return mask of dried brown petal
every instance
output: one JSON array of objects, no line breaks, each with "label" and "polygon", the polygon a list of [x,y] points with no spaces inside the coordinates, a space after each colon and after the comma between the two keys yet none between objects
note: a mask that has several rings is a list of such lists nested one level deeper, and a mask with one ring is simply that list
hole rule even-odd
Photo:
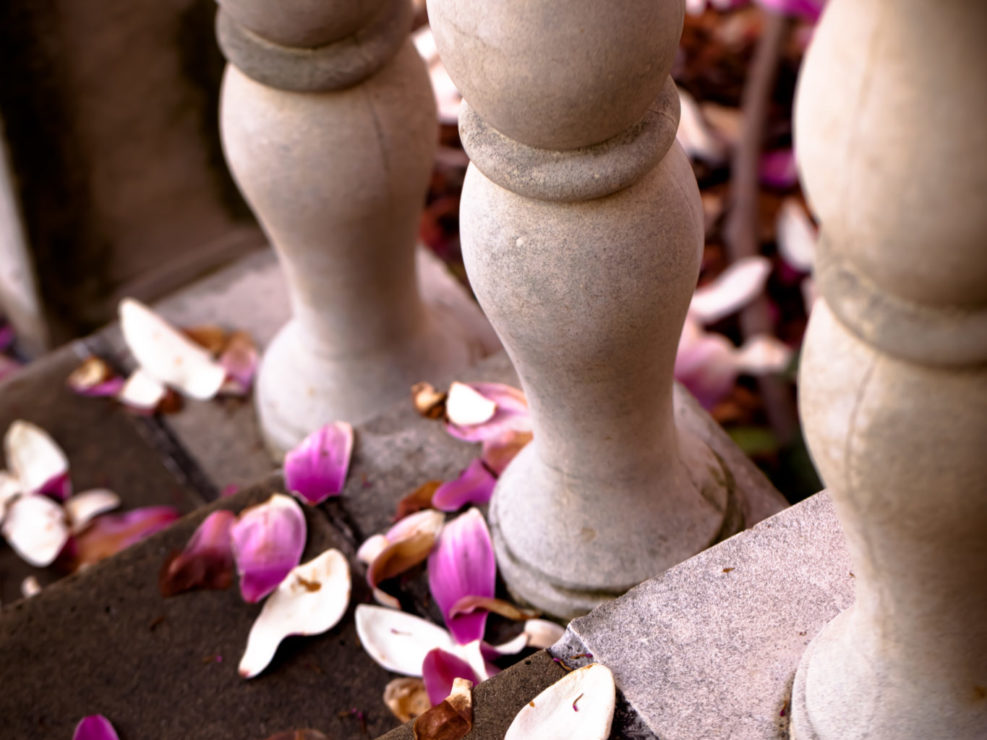
[{"label": "dried brown petal", "polygon": [[429,555],[436,541],[436,533],[427,531],[417,533],[406,539],[393,543],[383,550],[373,561],[368,569],[368,582],[373,588],[383,581],[396,576],[406,571],[425,560]]},{"label": "dried brown petal", "polygon": [[383,698],[385,703],[400,722],[405,723],[429,710],[431,706],[422,678],[402,677],[390,681],[385,688]]},{"label": "dried brown petal", "polygon": [[412,386],[411,391],[414,407],[419,414],[430,419],[442,419],[445,414],[445,402],[447,397],[446,393],[438,391],[430,383],[420,382]]},{"label": "dried brown petal", "polygon": [[98,385],[112,378],[115,374],[112,368],[102,359],[96,356],[89,356],[68,376],[67,383],[72,389],[88,389]]},{"label": "dried brown petal", "polygon": [[215,357],[221,353],[227,344],[227,333],[222,327],[215,325],[203,325],[199,326],[187,327],[181,329],[182,333],[194,342],[206,350]]},{"label": "dried brown petal", "polygon": [[410,515],[431,507],[432,497],[439,486],[442,485],[442,481],[433,480],[425,483],[411,493],[402,498],[397,504],[394,521],[398,521]]},{"label": "dried brown petal", "polygon": [[478,609],[489,611],[514,621],[523,621],[537,617],[541,614],[536,610],[524,609],[508,601],[496,598],[468,595],[456,601],[449,610],[450,618],[457,615],[471,613]]},{"label": "dried brown petal", "polygon": [[472,682],[464,679],[456,678],[449,697],[417,718],[413,726],[415,740],[461,740],[472,728],[473,721],[472,702]]}]

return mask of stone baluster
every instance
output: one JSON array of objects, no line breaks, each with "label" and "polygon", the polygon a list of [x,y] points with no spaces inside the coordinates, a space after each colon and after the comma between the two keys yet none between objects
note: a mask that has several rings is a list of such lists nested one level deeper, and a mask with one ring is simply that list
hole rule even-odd
[{"label": "stone baluster", "polygon": [[970,740],[987,737],[987,246],[987,121],[986,4],[963,0],[832,0],[818,29],[801,77],[796,116],[797,151],[806,188],[822,224],[817,263],[820,297],[810,321],[801,364],[801,409],[811,454],[834,499],[853,561],[855,603],[829,623],[811,642],[799,666],[794,687],[791,736],[799,740],[920,739]]},{"label": "stone baluster", "polygon": [[393,400],[405,397],[411,384],[464,367],[479,351],[456,328],[457,317],[432,311],[423,304],[416,281],[415,247],[418,223],[433,160],[437,129],[435,108],[427,73],[408,38],[411,20],[410,0],[279,0],[221,0],[216,32],[228,63],[223,86],[221,108],[222,137],[230,169],[278,254],[289,289],[293,317],[267,348],[257,382],[257,403],[263,435],[274,453],[283,452],[312,430],[333,419],[363,420]]},{"label": "stone baluster", "polygon": [[460,217],[464,260],[476,295],[516,367],[531,407],[535,439],[511,464],[498,483],[491,511],[499,568],[515,596],[563,618],[581,613],[705,548],[721,535],[727,503],[726,472],[704,443],[676,428],[673,410],[673,362],[680,331],[697,278],[703,246],[701,204],[689,162],[675,139],[679,103],[669,74],[683,24],[682,0],[500,0],[428,0],[429,17],[441,57],[465,98],[460,121],[461,137],[472,161],[464,185]]}]

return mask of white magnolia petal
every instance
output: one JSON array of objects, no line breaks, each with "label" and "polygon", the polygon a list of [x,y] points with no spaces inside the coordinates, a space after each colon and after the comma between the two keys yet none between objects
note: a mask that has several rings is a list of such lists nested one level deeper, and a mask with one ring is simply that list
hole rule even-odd
[{"label": "white magnolia petal", "polygon": [[560,640],[564,636],[565,628],[558,624],[549,620],[537,619],[530,619],[525,622],[524,629],[524,633],[528,638],[528,643],[531,647],[542,649],[550,647]]},{"label": "white magnolia petal", "polygon": [[12,502],[14,498],[23,492],[23,488],[19,479],[7,472],[0,470],[0,522],[4,518],[7,506]]},{"label": "white magnolia petal", "polygon": [[738,371],[756,375],[785,371],[791,361],[793,353],[790,347],[773,336],[765,335],[755,335],[746,341],[744,345],[734,352],[734,366]]},{"label": "white magnolia petal", "polygon": [[464,383],[453,382],[450,387],[446,401],[446,412],[449,422],[457,425],[466,426],[481,424],[491,419],[496,412],[497,404]]},{"label": "white magnolia petal", "polygon": [[396,610],[400,610],[401,604],[398,598],[376,587],[372,589],[372,594],[375,601],[385,607]]},{"label": "white magnolia petal", "polygon": [[787,198],[782,204],[776,219],[776,242],[780,255],[792,267],[803,272],[810,272],[813,268],[815,260],[815,248],[817,232],[808,215],[798,200],[794,198]]},{"label": "white magnolia petal", "polygon": [[356,553],[356,556],[359,561],[369,565],[382,552],[391,544],[390,540],[383,534],[378,533],[370,536],[361,544]]},{"label": "white magnolia petal", "polygon": [[117,399],[123,403],[138,410],[153,411],[164,398],[167,392],[166,386],[142,368],[137,368],[127,379],[117,395]]},{"label": "white magnolia petal", "polygon": [[483,643],[481,639],[477,639],[462,645],[456,644],[448,651],[455,655],[467,663],[473,670],[480,681],[483,681],[490,677],[490,673],[487,667],[487,663],[483,655]]},{"label": "white magnolia petal", "polygon": [[109,489],[91,489],[75,495],[66,500],[63,505],[65,513],[68,518],[72,534],[75,534],[83,530],[94,517],[118,507],[121,502],[120,497]]},{"label": "white magnolia petal", "polygon": [[419,534],[428,533],[437,538],[445,522],[445,514],[435,509],[425,509],[404,517],[392,526],[386,533],[386,538],[390,543],[394,543],[411,538]]},{"label": "white magnolia petal", "polygon": [[490,648],[501,656],[511,655],[515,655],[528,646],[530,637],[527,633],[523,631],[508,641],[495,646],[490,646]]},{"label": "white magnolia petal", "polygon": [[66,474],[68,470],[68,461],[64,453],[48,433],[33,423],[22,420],[16,420],[10,425],[4,439],[4,446],[7,464],[12,475],[19,479],[22,489],[26,492],[36,492],[41,490],[45,484]]},{"label": "white magnolia petal", "polygon": [[739,259],[731,265],[713,281],[696,289],[689,307],[689,313],[697,320],[704,324],[713,323],[735,312],[747,304],[763,290],[771,269],[770,260],[759,255]]},{"label": "white magnolia petal", "polygon": [[2,526],[2,534],[19,556],[30,564],[37,567],[45,567],[52,563],[69,537],[69,531],[62,508],[48,497],[41,495],[26,495],[18,498],[8,507],[7,514]]},{"label": "white magnolia petal", "polygon": [[357,632],[364,649],[373,660],[386,669],[401,674],[418,677],[422,675],[422,664],[426,654],[436,647],[451,652],[456,652],[457,647],[448,632],[433,623],[410,614],[383,607],[367,605],[360,605],[356,607],[355,618]]},{"label": "white magnolia petal", "polygon": [[573,671],[543,691],[521,709],[505,734],[505,740],[527,740],[531,738],[542,740],[606,740],[609,736],[615,705],[615,683],[611,671],[603,665],[595,663]]},{"label": "white magnolia petal", "polygon": [[21,587],[21,593],[24,598],[30,598],[41,592],[42,588],[35,575],[29,575],[22,580]]},{"label": "white magnolia petal", "polygon": [[120,302],[119,311],[121,328],[125,342],[140,366],[156,379],[174,387],[186,395],[203,400],[213,398],[222,386],[226,377],[226,371],[207,351],[189,339],[146,306],[131,298],[125,298]]},{"label": "white magnolia petal", "polygon": [[718,164],[725,159],[727,152],[725,144],[715,135],[711,126],[706,122],[698,104],[693,97],[679,88],[680,116],[676,138],[689,157],[704,161],[710,164]]},{"label": "white magnolia petal", "polygon": [[269,664],[282,640],[291,635],[314,635],[323,633],[339,622],[348,607],[350,596],[351,582],[348,562],[341,552],[330,548],[315,558],[292,569],[278,587],[267,599],[249,634],[246,649],[239,665],[239,674],[247,679],[256,676]]}]

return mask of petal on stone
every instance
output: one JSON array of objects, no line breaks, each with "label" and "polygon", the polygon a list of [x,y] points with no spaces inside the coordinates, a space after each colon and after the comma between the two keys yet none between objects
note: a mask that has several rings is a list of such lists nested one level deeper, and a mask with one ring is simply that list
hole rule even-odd
[{"label": "petal on stone", "polygon": [[473,725],[472,692],[472,682],[462,678],[457,678],[448,697],[416,719],[413,726],[414,737],[418,740],[461,740],[469,733]]},{"label": "petal on stone", "polygon": [[120,497],[109,489],[91,489],[72,496],[64,502],[63,507],[68,520],[72,534],[78,534],[97,516],[117,508],[121,502]]},{"label": "petal on stone", "polygon": [[435,648],[441,648],[450,652],[454,651],[454,642],[448,632],[433,623],[410,614],[383,607],[362,604],[357,606],[355,614],[356,629],[363,648],[372,659],[387,670],[409,676],[421,676],[423,662],[426,655]]},{"label": "petal on stone", "polygon": [[609,737],[615,705],[615,684],[611,671],[603,665],[595,663],[573,671],[543,691],[521,709],[508,729],[504,740],[529,740],[534,737],[543,740],[605,740]]},{"label": "petal on stone", "polygon": [[460,426],[471,426],[484,423],[493,417],[497,409],[497,404],[466,384],[458,382],[453,382],[450,387],[446,401],[446,414],[448,421],[452,424]]},{"label": "petal on stone", "polygon": [[422,663],[422,675],[430,703],[434,706],[443,701],[450,694],[455,678],[462,678],[476,685],[479,681],[471,666],[459,657],[439,648],[435,648],[427,653]]},{"label": "petal on stone", "polygon": [[432,499],[433,506],[437,509],[448,512],[455,511],[468,504],[482,505],[488,503],[493,493],[496,479],[487,469],[482,460],[478,458],[470,463],[455,480],[444,483],[437,488]]},{"label": "petal on stone", "polygon": [[795,198],[788,198],[782,204],[776,218],[776,242],[779,253],[788,265],[802,272],[812,272],[815,260],[815,246],[817,239],[817,230],[800,202]]},{"label": "petal on stone", "polygon": [[385,688],[383,698],[385,703],[399,721],[403,723],[409,721],[422,714],[431,707],[423,679],[412,677],[402,677],[391,680]]},{"label": "petal on stone", "polygon": [[31,565],[38,567],[46,567],[53,562],[69,538],[69,530],[64,513],[60,505],[45,495],[23,495],[13,501],[8,507],[2,526],[2,532],[7,541],[19,556]]},{"label": "petal on stone", "polygon": [[449,434],[464,441],[477,442],[502,435],[507,431],[530,432],[532,428],[530,414],[525,396],[521,390],[500,383],[472,383],[469,387],[488,400],[494,402],[496,409],[492,417],[483,423],[469,425],[450,422],[445,427]]},{"label": "petal on stone", "polygon": [[146,372],[159,381],[174,387],[185,395],[202,400],[214,398],[226,378],[226,370],[212,358],[210,354],[143,304],[131,298],[126,298],[121,301],[119,308],[121,330],[125,341],[136,361]]},{"label": "petal on stone", "polygon": [[528,645],[535,648],[542,649],[550,647],[560,640],[564,636],[565,628],[558,624],[549,620],[537,619],[531,619],[526,621],[524,628],[524,632],[528,637]]},{"label": "petal on stone", "polygon": [[532,440],[533,436],[530,431],[522,431],[508,430],[500,435],[483,440],[482,447],[481,459],[487,468],[492,471],[495,475],[500,476],[516,455]]},{"label": "petal on stone", "polygon": [[165,528],[179,518],[180,514],[173,506],[153,506],[141,508],[118,514],[106,514],[98,516],[92,520],[87,528],[74,538],[75,554],[73,559],[75,568],[93,564],[107,557],[111,556]]},{"label": "petal on stone", "polygon": [[237,515],[227,510],[218,510],[208,515],[197,528],[183,550],[172,555],[165,563],[159,575],[159,592],[166,598],[196,588],[213,589],[226,589],[232,584],[234,568],[231,537],[231,530]]},{"label": "petal on stone", "polygon": [[114,396],[118,394],[125,383],[104,360],[95,356],[90,356],[70,374],[67,380],[67,385],[76,393],[86,396]]},{"label": "petal on stone", "polygon": [[269,664],[282,640],[291,635],[316,635],[327,631],[337,624],[347,609],[350,597],[351,582],[348,562],[341,552],[335,549],[329,549],[310,561],[294,568],[265,602],[249,633],[247,647],[239,665],[239,672],[242,677],[249,678],[256,676]]},{"label": "petal on stone", "polygon": [[117,394],[117,400],[136,411],[143,413],[153,413],[167,396],[167,390],[166,386],[141,368],[137,368],[126,380]]},{"label": "petal on stone", "polygon": [[731,265],[713,281],[696,289],[689,307],[689,313],[702,324],[713,323],[735,312],[746,305],[763,290],[771,269],[770,261],[765,257],[759,255],[739,259]]},{"label": "petal on stone", "polygon": [[342,491],[348,471],[354,442],[353,427],[347,422],[335,422],[324,426],[309,435],[297,446],[286,454],[284,462],[284,477],[288,490],[309,504],[315,505]]},{"label": "petal on stone", "polygon": [[8,468],[11,474],[18,478],[23,489],[30,493],[44,493],[63,500],[72,492],[68,477],[68,461],[64,453],[47,432],[33,423],[22,420],[15,420],[8,429],[4,439],[4,447]]},{"label": "petal on stone", "polygon": [[238,395],[246,395],[251,388],[258,364],[258,354],[256,346],[249,334],[243,331],[235,331],[229,338],[218,360],[220,365],[225,369],[227,376],[226,380],[222,388],[223,392]]},{"label": "petal on stone", "polygon": [[118,736],[110,722],[103,715],[91,715],[82,719],[77,725],[74,732],[73,740],[119,740]]},{"label": "petal on stone", "polygon": [[375,588],[382,582],[403,573],[427,559],[436,541],[436,534],[428,532],[421,532],[406,538],[390,544],[375,557],[367,570],[367,580],[370,586]]},{"label": "petal on stone", "polygon": [[234,557],[240,578],[240,591],[245,601],[252,603],[258,601],[278,587],[291,570],[299,564],[307,536],[307,527],[303,511],[294,498],[281,494],[274,494],[266,502],[245,509],[231,527],[230,534]]},{"label": "petal on stone", "polygon": [[450,618],[463,614],[471,614],[479,610],[495,613],[512,621],[522,621],[531,619],[539,615],[539,611],[522,608],[508,601],[491,597],[468,595],[458,600],[450,607],[449,612]]},{"label": "petal on stone", "polygon": [[428,569],[430,590],[454,639],[461,645],[482,638],[487,616],[486,612],[450,616],[450,609],[465,596],[493,597],[494,593],[496,566],[489,531],[481,513],[474,507],[443,527],[436,546],[429,558]]}]

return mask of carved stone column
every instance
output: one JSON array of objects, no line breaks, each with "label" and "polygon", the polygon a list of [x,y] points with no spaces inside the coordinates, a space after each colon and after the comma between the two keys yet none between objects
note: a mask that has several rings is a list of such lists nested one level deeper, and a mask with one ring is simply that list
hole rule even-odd
[{"label": "carved stone column", "polygon": [[526,392],[534,421],[534,440],[506,470],[497,487],[491,510],[499,567],[514,595],[563,618],[583,612],[707,547],[722,534],[728,502],[728,473],[704,443],[676,428],[672,404],[673,362],[679,335],[697,277],[703,245],[701,204],[689,161],[675,141],[679,102],[669,72],[683,24],[682,0],[500,0],[428,0],[430,21],[442,59],[465,98],[459,131],[472,162],[466,177],[460,216],[464,259],[475,293],[513,361]]},{"label": "carved stone column", "polygon": [[798,669],[793,695],[792,738],[846,740],[868,738],[973,740],[987,736],[987,247],[987,121],[986,4],[957,0],[831,0],[802,71],[796,118],[797,151],[807,190],[822,224],[816,271],[820,293],[806,336],[800,379],[801,407],[811,453],[834,499],[853,560],[856,602],[813,638]]},{"label": "carved stone column", "polygon": [[315,428],[333,419],[362,420],[393,400],[405,397],[412,382],[445,374],[477,358],[454,315],[427,310],[416,285],[415,248],[418,221],[432,165],[437,130],[433,98],[424,65],[408,39],[412,13],[408,0],[280,0],[222,0],[217,23],[218,38],[228,60],[221,105],[223,143],[231,171],[278,253],[290,293],[293,317],[268,347],[259,374],[256,394],[262,430],[271,449],[282,452]]}]

